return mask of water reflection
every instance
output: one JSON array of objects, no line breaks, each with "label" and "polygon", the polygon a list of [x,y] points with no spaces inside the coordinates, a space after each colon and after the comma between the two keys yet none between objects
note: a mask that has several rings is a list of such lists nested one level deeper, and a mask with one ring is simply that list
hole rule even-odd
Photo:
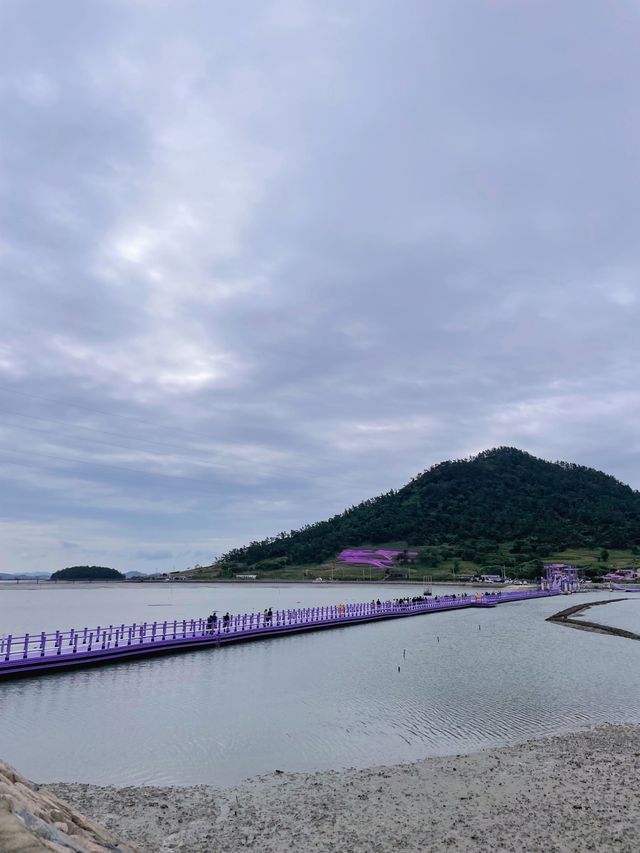
[{"label": "water reflection", "polygon": [[[518,741],[602,721],[640,721],[640,643],[577,631],[545,622],[545,618],[575,600],[602,599],[602,592],[576,599],[548,599],[507,604],[492,610],[443,613],[141,661],[0,685],[0,754],[36,780],[86,781],[116,784],[228,784],[275,769],[306,770],[390,763]],[[69,625],[93,621],[140,619],[140,609],[155,604],[172,604],[172,619],[193,616],[214,608],[240,610],[355,601],[390,594],[389,589],[290,587],[172,589],[144,587],[134,593],[120,589],[31,592],[31,602],[10,614],[16,630],[51,626],[51,600]],[[7,600],[2,598],[0,620],[6,617]]]}]

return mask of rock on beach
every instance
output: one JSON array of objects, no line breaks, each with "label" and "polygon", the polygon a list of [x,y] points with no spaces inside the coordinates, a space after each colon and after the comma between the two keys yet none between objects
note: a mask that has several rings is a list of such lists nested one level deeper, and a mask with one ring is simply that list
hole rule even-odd
[{"label": "rock on beach", "polygon": [[134,853],[137,849],[130,845],[118,842],[115,837],[43,788],[29,781],[10,766],[0,761],[0,853],[36,853],[52,851],[56,853]]}]

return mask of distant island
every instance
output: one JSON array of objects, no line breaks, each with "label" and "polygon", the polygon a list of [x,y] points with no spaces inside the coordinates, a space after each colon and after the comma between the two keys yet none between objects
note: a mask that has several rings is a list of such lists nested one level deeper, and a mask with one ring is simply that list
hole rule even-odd
[{"label": "distant island", "polygon": [[[569,462],[550,462],[513,447],[497,447],[467,459],[442,462],[421,473],[403,487],[366,500],[329,519],[233,549],[208,566],[195,568],[181,575],[198,579],[241,576],[296,579],[333,576],[337,579],[373,579],[431,576],[435,580],[455,580],[490,573],[522,578],[538,578],[544,561],[566,561],[585,567],[585,574],[595,580],[620,567],[640,567],[640,493],[605,473]],[[370,558],[359,564],[355,555],[366,550],[401,556],[375,563]]]},{"label": "distant island", "polygon": [[53,581],[61,580],[65,581],[76,580],[125,580],[125,575],[114,569],[106,567],[96,566],[73,566],[58,571],[52,574],[50,579]]}]

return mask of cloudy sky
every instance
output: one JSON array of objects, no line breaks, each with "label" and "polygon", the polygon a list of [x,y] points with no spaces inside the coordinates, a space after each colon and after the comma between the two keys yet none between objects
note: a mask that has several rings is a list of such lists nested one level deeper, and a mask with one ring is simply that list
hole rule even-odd
[{"label": "cloudy sky", "polygon": [[326,517],[353,503],[396,486],[435,462],[504,444],[601,468],[640,488],[640,342],[640,2],[634,0],[90,0],[1,0],[0,19],[0,570],[50,570],[85,562],[146,571],[203,564],[229,547]]}]

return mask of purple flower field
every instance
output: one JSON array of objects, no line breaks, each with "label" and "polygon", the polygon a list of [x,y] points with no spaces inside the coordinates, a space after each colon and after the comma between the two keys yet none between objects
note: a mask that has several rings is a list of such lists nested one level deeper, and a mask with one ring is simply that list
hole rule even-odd
[{"label": "purple flower field", "polygon": [[375,550],[367,549],[345,549],[338,555],[338,561],[351,564],[368,565],[379,568],[392,568],[396,565],[398,557],[404,555],[410,559],[417,557],[417,552],[413,551],[386,550],[382,549]]}]

